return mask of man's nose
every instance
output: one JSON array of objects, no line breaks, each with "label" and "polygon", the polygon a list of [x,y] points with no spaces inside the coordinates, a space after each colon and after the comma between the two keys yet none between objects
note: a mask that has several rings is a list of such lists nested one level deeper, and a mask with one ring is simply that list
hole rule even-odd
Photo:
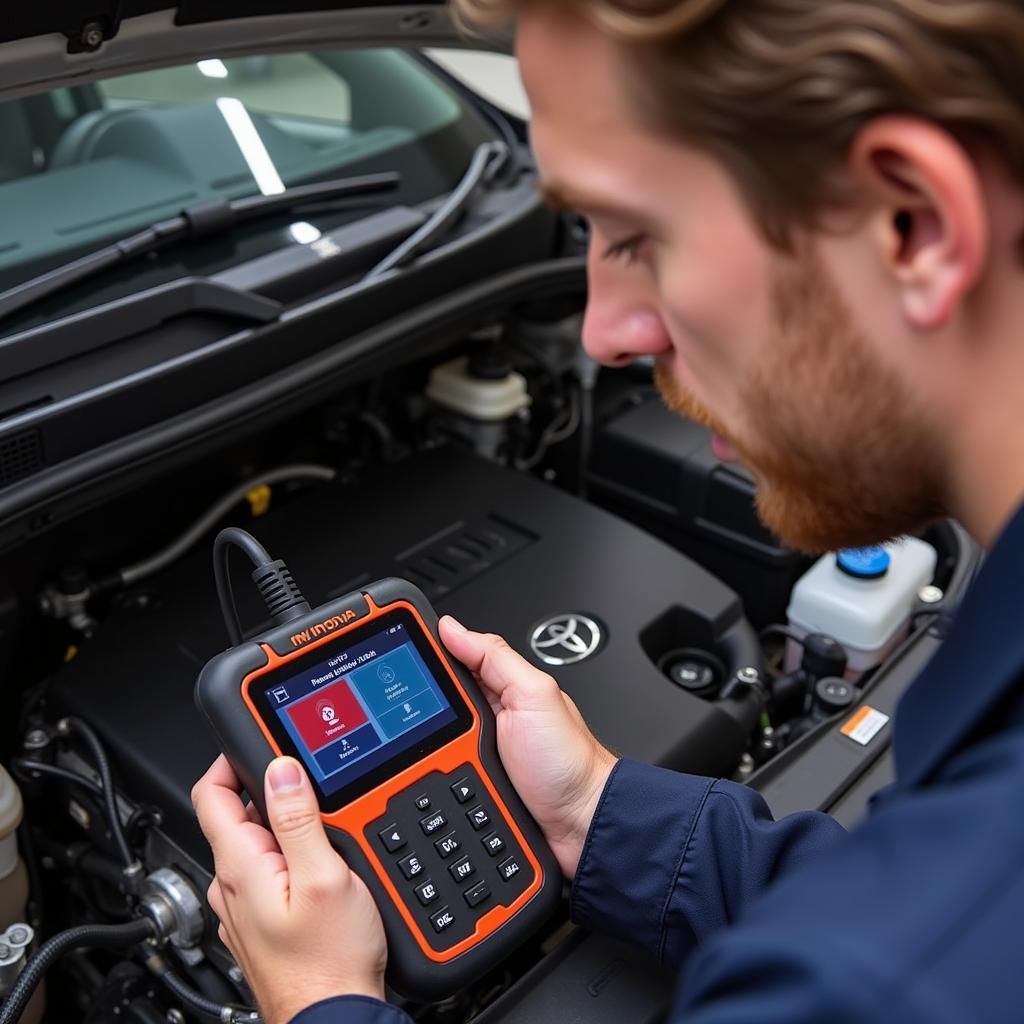
[{"label": "man's nose", "polygon": [[592,246],[588,262],[588,298],[582,333],[583,348],[594,360],[604,365],[614,367],[623,366],[640,356],[655,356],[672,350],[671,339],[635,269],[602,262]]}]

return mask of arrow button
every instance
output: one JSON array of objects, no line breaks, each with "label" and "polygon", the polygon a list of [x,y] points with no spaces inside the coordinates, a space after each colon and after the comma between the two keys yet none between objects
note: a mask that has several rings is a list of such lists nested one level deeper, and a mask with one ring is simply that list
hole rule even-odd
[{"label": "arrow button", "polygon": [[469,779],[464,777],[456,781],[450,788],[456,799],[461,804],[466,803],[475,796],[475,792]]},{"label": "arrow button", "polygon": [[394,852],[400,849],[406,845],[406,838],[395,822],[378,832],[379,838],[388,852]]}]

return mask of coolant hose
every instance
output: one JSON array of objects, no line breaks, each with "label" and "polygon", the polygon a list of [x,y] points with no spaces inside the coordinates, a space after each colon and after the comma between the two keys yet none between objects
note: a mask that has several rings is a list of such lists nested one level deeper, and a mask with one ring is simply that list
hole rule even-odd
[{"label": "coolant hose", "polygon": [[219,1004],[189,986],[171,969],[165,967],[157,970],[158,976],[170,992],[187,1008],[197,1014],[225,1024],[260,1024],[262,1019],[256,1010],[238,1006]]},{"label": "coolant hose", "polygon": [[147,918],[115,925],[82,925],[57,934],[43,944],[27,962],[0,1008],[0,1024],[17,1024],[34,992],[46,972],[53,963],[68,951],[78,948],[119,948],[128,947],[155,936],[155,927]]}]

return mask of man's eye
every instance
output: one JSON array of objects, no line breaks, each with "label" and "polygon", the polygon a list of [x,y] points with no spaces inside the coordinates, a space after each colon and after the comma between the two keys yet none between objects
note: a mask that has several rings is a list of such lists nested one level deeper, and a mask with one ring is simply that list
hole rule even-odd
[{"label": "man's eye", "polygon": [[637,261],[644,238],[640,233],[620,241],[612,243],[606,247],[602,255],[602,259],[609,261],[622,260],[628,267]]}]

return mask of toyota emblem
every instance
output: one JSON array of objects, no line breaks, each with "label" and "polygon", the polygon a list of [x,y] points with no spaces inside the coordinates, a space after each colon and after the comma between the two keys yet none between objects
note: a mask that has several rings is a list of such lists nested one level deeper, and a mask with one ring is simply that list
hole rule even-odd
[{"label": "toyota emblem", "polygon": [[546,619],[533,630],[530,640],[530,645],[535,655],[546,664],[554,666],[565,666],[579,662],[593,655],[599,648],[604,638],[604,632],[598,623],[588,616],[576,613],[569,613]]}]

